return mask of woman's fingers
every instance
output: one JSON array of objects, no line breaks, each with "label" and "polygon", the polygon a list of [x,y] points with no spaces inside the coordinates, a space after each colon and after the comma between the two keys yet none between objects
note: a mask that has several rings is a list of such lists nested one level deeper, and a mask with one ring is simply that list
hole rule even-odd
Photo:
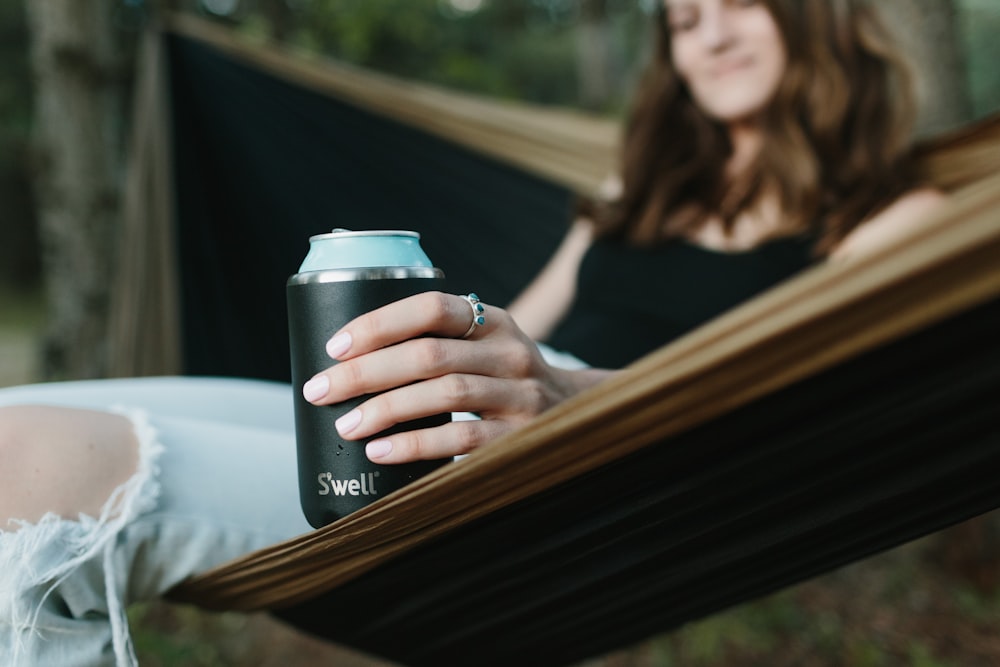
[{"label": "woman's fingers", "polygon": [[355,358],[343,361],[318,374],[303,388],[305,397],[311,402],[318,405],[336,403],[354,397],[387,390],[418,381],[434,378],[463,368],[468,372],[478,373],[486,362],[479,355],[471,355],[461,348],[463,341],[434,338],[420,338],[386,348]]},{"label": "woman's fingers", "polygon": [[451,374],[400,388],[373,397],[337,420],[336,426],[340,436],[351,441],[370,437],[397,424],[438,414],[456,411],[456,406],[463,406],[463,411],[478,413],[489,419],[503,420],[513,425],[520,425],[549,406],[554,400],[547,400],[540,383],[532,379],[504,380],[476,375]]},{"label": "woman's fingers", "polygon": [[[532,344],[506,337],[495,340],[470,341],[428,337],[410,340],[357,357],[344,360],[319,373],[302,388],[306,399],[317,405],[336,403],[354,397],[384,391],[398,387],[451,374],[461,374],[508,378],[529,377],[536,374],[541,360]],[[450,407],[454,411],[468,411],[476,408],[458,404]]]},{"label": "woman's fingers", "polygon": [[[333,359],[345,360],[410,339],[428,335],[446,338],[459,338],[469,331],[474,315],[474,306],[463,296],[438,292],[425,292],[398,301],[360,316],[346,325],[330,339],[326,347],[328,353]],[[484,334],[496,327],[491,322],[490,307],[480,304],[484,321],[479,329]]]},{"label": "woman's fingers", "polygon": [[468,453],[480,446],[512,430],[514,426],[502,421],[473,420],[469,421],[456,421],[437,427],[390,435],[367,443],[365,447],[366,456],[372,461],[381,464],[403,463],[419,460],[428,460],[439,459]]},{"label": "woman's fingers", "polygon": [[[503,309],[481,305],[476,298],[433,292],[412,296],[368,313],[345,325],[327,344],[327,354],[339,361],[307,382],[302,390],[306,399],[317,405],[335,404],[359,396],[372,395],[357,408],[337,419],[336,427],[343,438],[350,440],[369,440],[365,450],[371,460],[386,464],[462,454],[523,424],[566,396],[567,389],[540,355],[535,344],[526,337]],[[447,412],[478,412],[483,420],[452,423],[433,428],[414,430],[382,437],[377,435],[399,424]]]}]

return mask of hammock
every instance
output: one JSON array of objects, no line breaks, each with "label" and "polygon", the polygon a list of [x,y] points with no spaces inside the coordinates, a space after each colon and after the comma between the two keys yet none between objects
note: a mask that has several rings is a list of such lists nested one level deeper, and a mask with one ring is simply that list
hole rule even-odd
[{"label": "hammock", "polygon": [[[927,175],[953,194],[952,201],[908,239],[868,259],[813,268],[639,361],[618,376],[553,409],[519,431],[327,527],[223,565],[175,588],[170,597],[211,609],[268,610],[317,635],[410,665],[507,664],[517,660],[560,665],[603,653],[851,562],[1000,506],[1000,431],[994,396],[1000,394],[1000,121],[991,119],[927,145],[922,154]],[[147,42],[152,84],[140,90],[140,108],[161,108],[168,60],[174,142],[156,124],[141,130],[134,213],[146,215],[128,234],[136,260],[122,305],[145,305],[142,330],[123,330],[121,352],[139,351],[183,322],[184,342],[158,358],[125,353],[121,368],[130,373],[174,371],[284,377],[286,349],[277,330],[226,357],[220,331],[236,326],[244,336],[271,312],[283,328],[282,284],[299,259],[307,230],[331,227],[331,211],[382,227],[402,213],[389,208],[398,195],[410,226],[424,231],[428,250],[460,291],[495,289],[498,303],[514,294],[558,239],[573,193],[591,193],[606,169],[571,176],[558,156],[591,150],[608,167],[615,137],[606,124],[510,106],[491,116],[485,107],[435,128],[410,119],[382,115],[387,108],[434,114],[481,103],[409,85],[394,88],[356,71],[331,69],[246,44],[185,18]],[[523,153],[484,145],[532,135],[543,157],[528,165]],[[462,182],[427,191],[429,166]],[[477,242],[501,262],[468,255]],[[175,207],[172,216],[145,208],[148,201]],[[246,364],[270,357],[276,361],[264,371]],[[454,144],[442,136],[451,129],[465,138]],[[378,184],[362,190],[360,171]],[[216,273],[239,275],[231,285]],[[163,166],[173,151],[174,172]]]}]

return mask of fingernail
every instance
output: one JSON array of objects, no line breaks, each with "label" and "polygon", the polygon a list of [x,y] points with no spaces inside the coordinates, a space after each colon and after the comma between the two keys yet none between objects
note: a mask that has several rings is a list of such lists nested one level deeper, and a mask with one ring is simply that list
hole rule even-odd
[{"label": "fingernail", "polygon": [[341,435],[345,435],[354,429],[360,422],[362,417],[361,410],[355,409],[336,419],[335,425],[338,431]]},{"label": "fingernail", "polygon": [[329,388],[329,379],[324,375],[318,375],[304,384],[302,391],[304,397],[307,401],[314,402],[323,398],[328,394]]},{"label": "fingernail", "polygon": [[392,443],[387,440],[378,440],[367,443],[366,447],[366,454],[369,459],[376,459],[381,458],[389,454],[392,450]]},{"label": "fingernail", "polygon": [[350,334],[346,332],[342,332],[332,337],[326,344],[326,352],[330,357],[335,359],[349,350],[352,342]]}]

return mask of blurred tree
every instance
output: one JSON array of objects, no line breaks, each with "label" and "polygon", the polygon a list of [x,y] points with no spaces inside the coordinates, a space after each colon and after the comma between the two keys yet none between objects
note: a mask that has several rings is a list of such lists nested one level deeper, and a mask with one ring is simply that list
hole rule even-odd
[{"label": "blurred tree", "polygon": [[960,125],[972,118],[972,104],[968,86],[961,41],[958,32],[957,3],[953,0],[894,0],[877,4],[883,12],[889,25],[905,50],[913,65],[921,107],[918,130],[922,134],[931,134]]},{"label": "blurred tree", "polygon": [[121,31],[115,30],[113,18],[122,6],[114,0],[31,0],[25,3],[31,38],[30,52],[35,96],[33,143],[35,169],[33,179],[43,251],[42,258],[48,311],[43,343],[42,373],[45,378],[82,378],[103,376],[107,361],[107,319],[120,221],[119,206],[123,161],[124,105],[130,60],[125,53]]},{"label": "blurred tree", "polygon": [[1000,2],[996,0],[959,0],[960,35],[968,74],[969,89],[976,117],[985,116],[1000,109],[1000,69],[996,66],[1000,59],[1000,40],[995,39],[1000,30]]},{"label": "blurred tree", "polygon": [[2,224],[0,230],[4,240],[0,245],[0,283],[18,289],[34,286],[39,279],[38,243],[31,191],[28,184],[29,168],[28,138],[31,112],[30,87],[27,58],[28,33],[24,9],[21,3],[0,3],[0,205],[2,209]]},{"label": "blurred tree", "polygon": [[575,33],[577,76],[579,86],[579,103],[586,109],[600,109],[608,105],[614,94],[612,78],[614,74],[611,59],[612,40],[611,29],[605,0],[580,0],[580,19]]},{"label": "blurred tree", "polygon": [[292,12],[287,0],[265,0],[263,7],[270,27],[271,36],[276,42],[285,42],[291,28]]}]

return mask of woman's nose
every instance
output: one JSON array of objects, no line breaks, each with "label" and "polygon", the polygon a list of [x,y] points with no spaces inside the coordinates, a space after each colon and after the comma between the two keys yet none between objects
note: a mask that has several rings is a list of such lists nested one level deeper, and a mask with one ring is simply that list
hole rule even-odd
[{"label": "woman's nose", "polygon": [[701,19],[701,36],[704,46],[713,51],[722,50],[731,44],[736,35],[733,13],[721,2],[711,2],[704,7]]}]

